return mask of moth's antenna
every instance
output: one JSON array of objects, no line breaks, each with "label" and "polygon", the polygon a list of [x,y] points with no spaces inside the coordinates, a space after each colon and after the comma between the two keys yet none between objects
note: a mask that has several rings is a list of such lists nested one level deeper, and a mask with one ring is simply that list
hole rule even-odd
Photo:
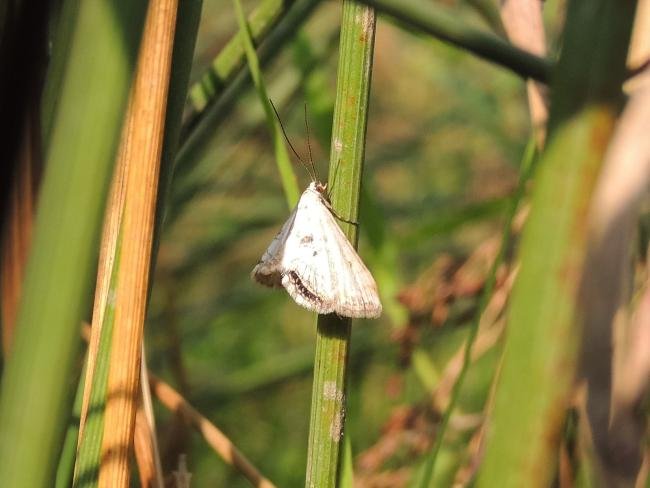
[{"label": "moth's antenna", "polygon": [[304,108],[304,116],[306,129],[307,139],[308,150],[310,162],[313,170],[316,176],[318,181],[320,181],[320,177],[318,173],[318,170],[313,160],[311,147],[310,140],[310,130],[308,120],[307,105],[305,101]]},{"label": "moth's antenna", "polygon": [[277,110],[271,99],[269,97],[269,101],[272,107],[280,125],[283,135],[286,141],[293,153],[301,164],[306,168],[310,176],[314,180],[316,180],[316,176],[310,169],[309,165],[307,165],[297,152],[288,137]]}]

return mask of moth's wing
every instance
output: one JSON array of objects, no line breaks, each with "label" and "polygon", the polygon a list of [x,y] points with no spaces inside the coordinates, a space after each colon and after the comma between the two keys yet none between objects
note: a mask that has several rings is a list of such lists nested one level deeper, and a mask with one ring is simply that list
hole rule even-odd
[{"label": "moth's wing", "polygon": [[338,252],[332,251],[329,255],[330,267],[336,271],[337,280],[336,295],[334,299],[333,311],[341,316],[356,318],[375,318],[381,316],[382,306],[378,294],[376,282],[356,251],[341,229],[330,211],[326,208],[327,212],[322,218],[330,220],[331,225],[327,225],[333,228],[330,238],[337,244],[330,249],[338,248]]},{"label": "moth's wing", "polygon": [[323,206],[317,193],[308,189],[303,194],[297,206],[294,224],[285,243],[285,250],[282,260],[282,268],[284,273],[282,284],[296,303],[312,311],[323,314],[332,312],[332,304],[334,296],[334,283],[335,278],[328,261],[329,229],[322,228],[322,216]]},{"label": "moth's wing", "polygon": [[313,191],[309,196],[306,191],[300,202],[305,204],[298,212],[295,224],[287,243],[283,267],[286,273],[282,283],[296,302],[309,309],[322,314],[335,312],[339,315],[349,317],[378,317],[381,312],[381,304],[378,297],[376,285],[372,276],[340,228],[319,194]]},{"label": "moth's wing", "polygon": [[294,225],[298,208],[296,207],[285,222],[279,232],[275,237],[251,273],[251,278],[255,281],[263,285],[271,287],[277,287],[281,286],[283,272],[282,267],[282,261],[285,251],[286,242],[289,237]]}]

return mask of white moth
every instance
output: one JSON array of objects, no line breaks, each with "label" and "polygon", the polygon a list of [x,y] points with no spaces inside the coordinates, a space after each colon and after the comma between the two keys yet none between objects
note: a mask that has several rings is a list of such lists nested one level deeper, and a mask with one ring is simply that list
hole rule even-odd
[{"label": "white moth", "polygon": [[381,314],[382,308],[373,277],[336,222],[326,191],[326,185],[313,181],[301,196],[297,205],[252,272],[251,277],[258,283],[271,287],[283,286],[296,303],[319,314],[335,313],[341,317],[364,318],[376,318]]}]

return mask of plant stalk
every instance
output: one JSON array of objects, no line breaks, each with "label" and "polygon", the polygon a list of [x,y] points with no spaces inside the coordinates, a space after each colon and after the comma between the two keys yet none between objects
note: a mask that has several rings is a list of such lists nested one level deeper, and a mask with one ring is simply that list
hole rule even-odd
[{"label": "plant stalk", "polygon": [[[330,176],[337,172],[331,197],[334,210],[347,221],[357,222],[365,146],[365,140],[375,32],[375,14],[373,9],[349,0],[344,0],[343,6],[336,102],[335,106],[330,157]],[[315,362],[306,481],[306,487],[333,487],[337,484],[343,451],[347,373],[351,331],[351,319],[338,317],[331,314],[318,317]],[[346,235],[355,246],[358,238],[357,227],[342,222],[342,227]]]},{"label": "plant stalk", "polygon": [[547,145],[538,165],[531,201],[531,210],[520,244],[520,270],[510,298],[509,322],[500,375],[495,389],[493,414],[490,420],[484,460],[477,481],[477,487],[543,487],[552,484],[567,409],[573,389],[584,317],[578,301],[588,241],[588,221],[590,204],[603,159],[622,104],[622,84],[626,75],[625,63],[636,2],[620,2],[616,0],[572,0],[568,6],[562,51],[553,85]]},{"label": "plant stalk", "polygon": [[65,426],[68,418],[70,378],[79,348],[79,329],[88,307],[92,288],[91,279],[104,207],[132,71],[131,43],[142,28],[133,12],[137,8],[122,0],[98,0],[91,2],[80,2],[74,16],[69,19],[71,36],[65,53],[67,58],[57,88],[57,108],[51,119],[51,135],[47,146],[45,172],[40,194],[31,250],[24,282],[11,358],[4,372],[0,402],[0,485],[15,487],[43,487],[52,485]]}]

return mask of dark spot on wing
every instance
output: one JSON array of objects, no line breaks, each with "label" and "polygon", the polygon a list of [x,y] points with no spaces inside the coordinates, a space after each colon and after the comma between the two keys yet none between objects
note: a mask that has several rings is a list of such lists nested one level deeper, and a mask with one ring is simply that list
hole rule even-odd
[{"label": "dark spot on wing", "polygon": [[300,243],[303,245],[309,244],[309,243],[313,242],[313,236],[309,235],[305,235],[307,236],[302,237]]},{"label": "dark spot on wing", "polygon": [[313,257],[317,256],[318,252],[317,254],[317,251],[313,251]]},{"label": "dark spot on wing", "polygon": [[297,288],[301,295],[313,302],[322,303],[322,299],[306,287],[298,275],[295,271],[289,271],[288,275],[292,284]]}]

